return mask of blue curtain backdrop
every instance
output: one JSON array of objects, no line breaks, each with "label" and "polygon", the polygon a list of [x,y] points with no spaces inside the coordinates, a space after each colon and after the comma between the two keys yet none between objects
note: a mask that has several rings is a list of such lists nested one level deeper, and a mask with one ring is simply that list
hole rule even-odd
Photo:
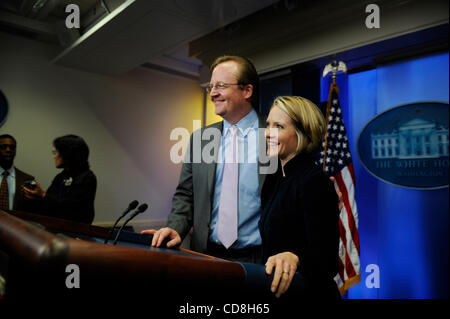
[{"label": "blue curtain backdrop", "polygon": [[[359,230],[361,254],[361,283],[348,291],[348,298],[448,298],[449,284],[449,189],[427,190],[414,190],[391,185],[377,179],[367,172],[359,160],[356,147],[359,134],[367,123],[376,115],[399,105],[422,101],[436,101],[449,103],[449,54],[445,53],[411,60],[383,66],[376,69],[348,75],[342,74],[337,77],[337,83],[340,90],[340,100],[352,153],[356,182],[356,195],[359,217]],[[365,281],[367,277],[366,266],[375,263],[380,269],[380,287],[371,289],[366,286]],[[327,78],[321,82],[321,101],[327,101],[331,79]]]}]

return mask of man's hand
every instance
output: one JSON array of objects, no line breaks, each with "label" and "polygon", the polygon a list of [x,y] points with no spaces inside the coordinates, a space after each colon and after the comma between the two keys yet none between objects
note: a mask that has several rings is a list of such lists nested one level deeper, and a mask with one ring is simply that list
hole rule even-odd
[{"label": "man's hand", "polygon": [[274,278],[271,285],[271,292],[276,293],[276,297],[279,298],[282,294],[286,292],[290,285],[297,268],[299,260],[298,256],[290,252],[285,252],[269,257],[265,265],[266,267],[266,274],[270,275],[275,266]]},{"label": "man's hand", "polygon": [[158,230],[153,229],[141,231],[141,234],[152,234],[153,238],[151,246],[154,247],[160,247],[165,238],[170,238],[170,240],[167,244],[167,247],[170,248],[178,245],[182,242],[181,238],[177,232],[170,228],[166,227]]}]

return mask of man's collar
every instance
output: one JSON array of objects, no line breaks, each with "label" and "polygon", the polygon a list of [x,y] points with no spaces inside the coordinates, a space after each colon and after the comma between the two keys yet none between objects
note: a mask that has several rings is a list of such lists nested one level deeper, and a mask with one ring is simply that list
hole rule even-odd
[{"label": "man's collar", "polygon": [[[8,169],[7,170],[8,171],[10,176],[15,177],[15,171],[14,166],[12,166]],[[3,174],[3,173],[5,170],[4,168],[0,166],[0,178]]]},{"label": "man's collar", "polygon": [[[250,128],[258,128],[258,116],[255,110],[252,107],[252,110],[244,117],[237,123],[235,124],[238,128],[240,132],[241,136],[246,136],[248,133]],[[224,119],[224,127],[223,131],[224,137],[229,129],[233,125]]]}]

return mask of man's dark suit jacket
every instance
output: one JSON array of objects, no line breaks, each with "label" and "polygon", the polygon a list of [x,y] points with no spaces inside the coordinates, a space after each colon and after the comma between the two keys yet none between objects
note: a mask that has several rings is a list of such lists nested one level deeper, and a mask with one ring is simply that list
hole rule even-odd
[{"label": "man's dark suit jacket", "polygon": [[[172,204],[172,210],[168,217],[168,221],[167,226],[177,231],[183,240],[193,225],[193,231],[191,241],[191,249],[195,251],[205,253],[207,249],[213,201],[217,158],[220,145],[221,135],[223,128],[223,121],[208,126],[194,132],[191,136],[188,150],[181,171],[178,185],[174,194]],[[205,162],[200,153],[193,154],[193,141],[201,141],[201,151],[208,145],[207,150],[211,150],[214,145],[215,153],[215,160],[210,163]],[[214,138],[208,134],[202,135],[208,128],[214,128],[221,134]],[[259,191],[261,191],[266,176],[259,171]],[[265,138],[260,133],[259,140],[259,149],[265,148]],[[258,115],[260,129],[265,127],[265,120],[262,116]],[[258,160],[258,170],[261,165]],[[197,163],[192,162],[197,159]]]},{"label": "man's dark suit jacket", "polygon": [[16,185],[15,194],[13,204],[13,210],[22,210],[29,211],[30,209],[29,205],[27,204],[27,200],[24,196],[22,188],[23,183],[28,180],[34,180],[34,177],[20,170],[15,167],[15,171]]}]

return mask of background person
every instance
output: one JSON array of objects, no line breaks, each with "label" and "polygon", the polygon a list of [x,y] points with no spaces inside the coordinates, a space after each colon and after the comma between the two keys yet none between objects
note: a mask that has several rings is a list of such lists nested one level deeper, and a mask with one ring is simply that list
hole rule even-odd
[{"label": "background person", "polygon": [[53,142],[54,149],[53,154],[56,168],[63,169],[53,180],[47,191],[44,191],[38,181],[36,181],[36,189],[24,188],[25,197],[32,199],[37,199],[41,206],[41,210],[43,214],[53,217],[91,224],[95,216],[94,205],[97,183],[96,177],[89,167],[88,159],[89,153],[89,149],[86,143],[81,137],[74,135],[67,135],[56,138]]},{"label": "background person", "polygon": [[29,210],[26,204],[26,201],[21,187],[25,181],[33,180],[34,177],[14,167],[14,161],[17,149],[17,143],[15,138],[8,134],[2,134],[0,137],[0,178],[1,182],[0,191],[0,209],[7,210]]}]

